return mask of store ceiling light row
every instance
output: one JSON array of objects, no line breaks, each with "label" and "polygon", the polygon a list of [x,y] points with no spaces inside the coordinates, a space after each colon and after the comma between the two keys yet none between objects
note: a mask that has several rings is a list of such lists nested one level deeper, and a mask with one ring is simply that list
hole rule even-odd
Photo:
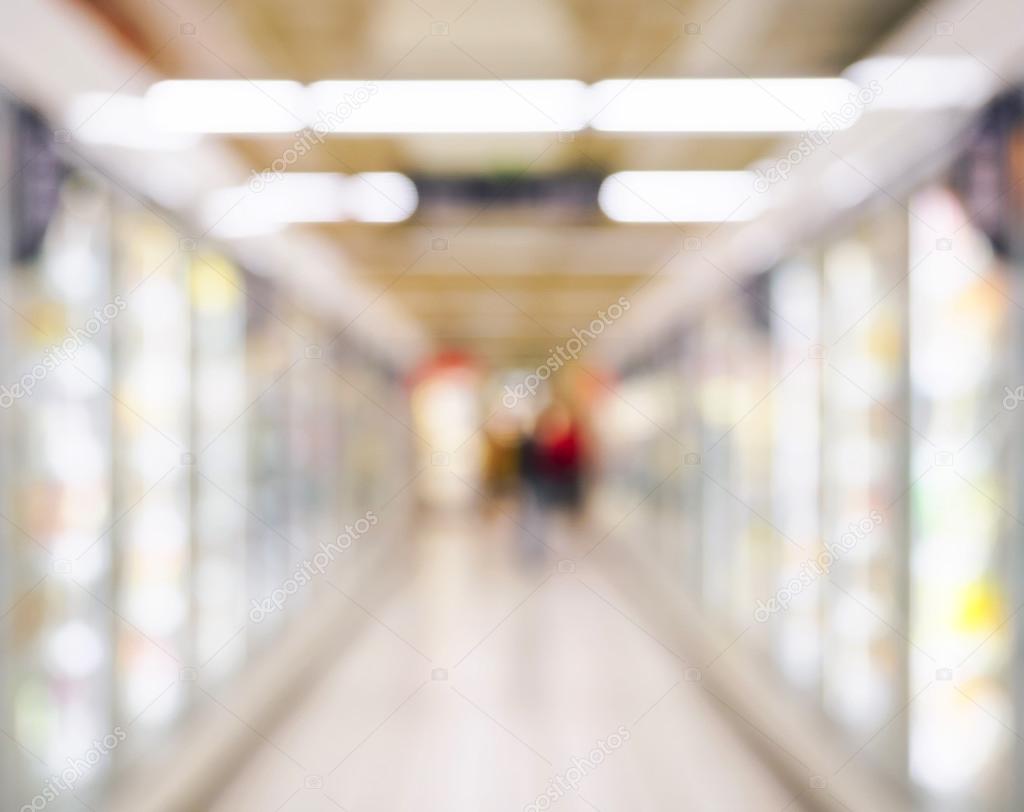
[{"label": "store ceiling light row", "polygon": [[588,129],[616,133],[780,133],[849,128],[866,109],[945,108],[965,104],[985,80],[983,67],[966,57],[876,58],[857,63],[842,77],[674,79],[609,79],[589,85],[575,80],[470,80],[322,81],[307,85],[285,80],[169,80],[153,84],[143,97],[91,94],[78,98],[69,113],[69,125],[85,141],[155,149],[188,147],[191,138],[205,134],[282,134],[310,129],[319,134],[358,135],[474,133],[573,133]]},{"label": "store ceiling light row", "polygon": [[[461,133],[574,133],[589,129],[600,132],[646,134],[675,133],[765,134],[834,131],[849,128],[867,111],[950,109],[970,102],[991,77],[968,57],[873,57],[852,65],[843,77],[711,79],[609,79],[589,85],[575,80],[462,80],[322,81],[308,85],[284,80],[173,80],[156,82],[141,96],[95,92],[78,95],[67,110],[66,122],[74,138],[87,143],[139,150],[182,151],[194,146],[203,135],[295,135],[292,151],[304,155],[330,134],[371,136]],[[280,166],[251,176],[249,184],[215,190],[205,195],[200,216],[213,233],[230,238],[271,233],[291,223],[357,222],[394,223],[410,218],[420,202],[414,181],[394,171],[356,174],[288,172],[287,149]],[[764,211],[767,200],[751,171],[616,172],[604,180],[596,201],[610,220],[632,223],[709,223],[749,221]]]}]

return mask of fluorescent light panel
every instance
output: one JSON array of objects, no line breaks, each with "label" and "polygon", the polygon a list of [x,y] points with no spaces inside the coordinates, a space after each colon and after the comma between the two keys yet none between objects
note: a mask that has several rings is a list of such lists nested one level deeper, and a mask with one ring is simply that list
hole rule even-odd
[{"label": "fluorescent light panel", "polygon": [[578,131],[586,125],[586,84],[571,80],[525,80],[491,81],[484,80],[398,81],[375,82],[329,81],[315,83],[309,88],[317,121],[325,123],[333,133],[505,133]]},{"label": "fluorescent light panel", "polygon": [[746,221],[756,216],[764,209],[764,196],[757,193],[754,187],[755,174],[745,171],[629,171],[612,174],[604,180],[599,191],[599,204],[603,212],[612,220],[629,223],[709,223]]},{"label": "fluorescent light panel", "polygon": [[150,87],[145,94],[146,112],[153,127],[166,132],[205,133],[283,133],[299,131],[306,126],[309,118],[306,89],[301,83],[290,81],[203,80],[171,80],[158,82]]},{"label": "fluorescent light panel", "polygon": [[793,78],[789,79],[684,79],[606,80],[592,86],[590,126],[599,131],[630,132],[799,132],[819,128],[859,90],[851,81],[839,78]]},{"label": "fluorescent light panel", "polygon": [[174,151],[186,149],[194,145],[199,139],[195,134],[172,133],[153,127],[147,119],[143,98],[118,93],[90,92],[75,96],[65,119],[67,126],[81,142],[111,145],[140,150]]},{"label": "fluorescent light panel", "polygon": [[402,222],[414,213],[419,200],[414,183],[402,174],[390,172],[373,172],[349,176],[333,173],[289,173],[263,176],[262,183],[217,190],[204,201],[202,216],[205,223],[219,237],[237,237],[272,233],[291,223],[361,222],[374,223]]},{"label": "fluorescent light panel", "polygon": [[863,88],[877,82],[877,91],[869,105],[875,109],[903,109],[918,110],[971,108],[976,106],[996,77],[976,59],[967,55],[959,56],[892,55],[870,57],[854,63],[843,74]]}]

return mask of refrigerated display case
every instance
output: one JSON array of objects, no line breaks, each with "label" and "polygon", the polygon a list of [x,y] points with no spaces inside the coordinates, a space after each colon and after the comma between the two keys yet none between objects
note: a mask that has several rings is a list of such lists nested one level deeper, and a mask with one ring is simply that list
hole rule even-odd
[{"label": "refrigerated display case", "polygon": [[188,266],[192,329],[192,433],[190,446],[195,459],[190,471],[193,508],[191,555],[194,561],[191,585],[195,657],[205,676],[223,680],[239,668],[246,654],[247,585],[245,575],[246,553],[245,536],[248,504],[246,394],[246,276],[224,256],[203,251],[194,253]]},{"label": "refrigerated display case", "polygon": [[[940,812],[999,812],[1021,807],[1024,703],[1024,628],[1019,611],[1024,590],[1019,543],[1022,451],[1017,422],[1024,399],[1022,329],[1021,129],[1019,92],[966,141],[969,159],[907,200],[888,194],[863,201],[770,272],[770,374],[766,374],[764,330],[745,293],[733,292],[649,346],[641,346],[623,369],[617,388],[651,415],[668,402],[675,433],[700,432],[702,489],[685,485],[699,501],[701,595],[705,617],[721,625],[749,625],[758,600],[790,591],[786,606],[754,616],[768,631],[741,634],[749,652],[766,639],[787,691],[809,708],[809,729],[845,748],[878,779],[894,779],[919,809]],[[616,462],[605,488],[642,496],[667,453],[640,420],[608,408],[601,418],[615,442]],[[644,504],[645,520],[653,531],[683,521],[683,498],[665,494]],[[697,395],[698,409],[688,414],[683,406],[688,385]],[[770,524],[758,522],[770,487]],[[750,405],[771,388],[768,401],[752,411]],[[687,542],[682,534],[674,540],[681,556]],[[681,357],[675,347],[679,335],[687,336]],[[674,398],[649,394],[675,387]]]},{"label": "refrigerated display case", "polygon": [[348,583],[385,551],[388,540],[404,537],[404,506],[414,502],[423,467],[416,464],[421,450],[416,448],[413,417],[408,408],[407,382],[362,346],[343,335],[329,343],[324,353],[324,397],[330,400],[330,409],[321,413],[324,437],[330,437],[333,446],[323,464],[325,488],[323,518],[329,523],[322,535],[334,539],[366,519],[369,511],[374,515],[373,529],[346,548],[332,581],[335,585]]},{"label": "refrigerated display case", "polygon": [[[823,252],[822,373],[823,390],[821,490],[823,543],[832,560],[822,581],[822,703],[825,714],[855,737],[870,736],[889,720],[905,700],[906,596],[905,555],[901,549],[907,468],[905,436],[909,426],[905,387],[907,347],[906,212],[899,204],[888,202],[862,219],[841,238],[827,244]],[[864,755],[897,771],[904,769],[904,725],[898,720],[874,738]]]},{"label": "refrigerated display case", "polygon": [[[22,167],[0,190],[0,371],[0,518],[0,809],[15,809],[34,801],[71,759],[87,763],[70,792],[49,800],[51,808],[106,808],[111,781],[126,775],[179,733],[200,692],[235,684],[259,647],[266,649],[311,593],[289,599],[287,609],[254,623],[249,606],[280,586],[318,542],[331,541],[385,498],[414,447],[375,403],[407,398],[400,379],[378,356],[342,339],[335,344],[360,395],[329,371],[313,336],[332,334],[338,325],[287,298],[275,280],[246,273],[225,256],[182,235],[161,209],[119,190],[95,173],[68,166],[55,151],[52,124],[0,98],[0,167]],[[358,580],[366,559],[354,550],[345,576]],[[106,746],[94,762],[97,740]]]},{"label": "refrigerated display case", "polygon": [[737,515],[727,487],[734,474],[735,456],[729,429],[740,416],[736,388],[738,381],[732,376],[733,342],[732,326],[736,318],[724,309],[737,306],[734,301],[716,310],[715,318],[702,321],[697,378],[699,393],[699,422],[701,434],[701,469],[706,481],[702,491],[701,562],[701,601],[706,611],[731,621],[737,571],[734,565],[738,557]]},{"label": "refrigerated display case", "polygon": [[597,456],[603,474],[598,484],[599,493],[593,501],[600,513],[598,518],[610,528],[639,503],[656,486],[658,471],[664,477],[669,470],[662,471],[652,462],[658,429],[655,423],[659,416],[658,404],[652,397],[648,380],[640,373],[614,382],[608,388],[607,396],[597,399],[594,417],[599,444]]},{"label": "refrigerated display case", "polygon": [[[775,394],[784,381],[774,367],[769,330],[770,313],[766,306],[768,276],[762,274],[737,296],[737,340],[732,373],[742,384],[734,392],[736,412],[725,443],[731,438],[735,456],[733,481],[730,486],[734,503],[732,508],[737,519],[738,575],[732,610],[733,621],[738,629],[749,628],[754,599],[773,587],[780,547],[790,543],[771,519],[772,431],[776,403]],[[768,648],[769,642],[756,625],[750,632],[748,643]]]},{"label": "refrigerated display case", "polygon": [[[401,381],[390,368],[368,353],[360,353],[357,347],[356,351],[361,357],[361,378],[358,384],[362,391],[355,403],[352,425],[367,425],[366,440],[361,442],[359,436],[351,436],[348,449],[358,449],[352,458],[352,469],[349,475],[356,483],[365,482],[365,487],[358,490],[356,495],[355,516],[360,516],[368,510],[378,510],[387,505],[412,474],[411,468],[403,463],[401,449],[403,442],[413,440],[413,435],[407,427],[412,425],[411,415],[400,406],[405,400]],[[475,437],[464,445],[462,450],[479,455],[479,438]]]},{"label": "refrigerated display case", "polygon": [[770,345],[762,300],[755,290],[745,290],[720,303],[705,320],[701,338],[699,379],[702,434],[700,465],[704,475],[702,515],[703,597],[709,608],[738,629],[749,627],[756,600],[771,587],[777,533],[770,520],[770,453],[773,387]]},{"label": "refrigerated display case", "polygon": [[[251,509],[247,518],[247,557],[246,572],[248,601],[260,601],[280,585],[289,573],[290,564],[305,552],[289,535],[291,520],[290,476],[292,472],[288,428],[292,419],[289,393],[290,375],[302,354],[295,345],[297,339],[275,316],[285,303],[279,292],[265,278],[253,276],[249,280],[249,295],[246,302],[246,336],[247,402],[251,404],[245,415],[248,449],[248,477]],[[265,645],[284,620],[284,612],[274,612],[249,628],[254,645]]]},{"label": "refrigerated display case", "polygon": [[190,444],[190,315],[186,252],[180,249],[178,233],[156,214],[125,207],[118,212],[115,223],[115,285],[127,305],[115,325],[113,354],[115,367],[114,399],[115,499],[120,513],[111,531],[115,551],[116,629],[116,718],[120,724],[133,724],[133,741],[140,747],[182,712],[189,698],[189,669],[194,667],[190,581],[192,559],[190,547],[190,471],[196,459]]},{"label": "refrigerated display case", "polygon": [[[285,430],[292,475],[289,483],[290,519],[286,535],[298,548],[292,562],[293,567],[315,554],[320,544],[334,541],[344,528],[335,494],[336,470],[341,451],[336,378],[325,364],[324,353],[314,320],[293,308],[282,311],[282,319],[287,325],[288,339],[298,360],[288,374],[289,422]],[[299,611],[322,589],[333,583],[329,572],[314,583],[310,589],[302,590],[290,600],[290,611]],[[330,565],[340,562],[335,553]]]},{"label": "refrigerated display case", "polygon": [[[111,473],[110,326],[122,310],[111,295],[109,272],[109,198],[94,184],[79,176],[66,177],[35,254],[11,269],[4,298],[11,315],[4,395],[8,435],[7,452],[18,468],[8,470],[5,515],[12,543],[8,547],[10,574],[18,595],[6,611],[9,636],[5,701],[11,702],[10,734],[16,742],[11,803],[23,803],[37,793],[46,777],[65,766],[66,759],[77,757],[110,731],[110,657],[113,628],[109,612],[111,551],[106,529],[111,521]],[[106,758],[75,783],[75,791],[87,800],[111,764]]]},{"label": "refrigerated display case", "polygon": [[1011,271],[993,252],[988,241],[967,218],[959,201],[946,187],[934,185],[913,198],[910,234],[912,424],[914,428],[911,470],[921,477],[912,488],[911,544],[911,690],[922,691],[910,707],[910,776],[933,797],[943,797],[941,809],[990,810],[1011,808],[1015,719],[1012,697],[1011,666],[1015,610],[1012,604],[1008,547],[1016,528],[1007,465],[1012,416],[1005,403],[1011,348],[1011,312],[1019,318],[1009,297]]},{"label": "refrigerated display case", "polygon": [[677,524],[676,537],[678,549],[675,554],[681,574],[680,582],[694,597],[701,594],[701,576],[704,551],[701,545],[702,533],[701,505],[706,484],[701,470],[701,428],[699,420],[699,401],[698,368],[700,334],[695,330],[685,330],[678,339],[680,350],[674,371],[675,382],[669,381],[677,391],[677,413],[673,431],[679,446],[676,452],[682,463],[673,494],[673,506]]},{"label": "refrigerated display case", "polygon": [[[824,351],[821,335],[821,276],[816,254],[796,258],[774,269],[771,276],[772,337],[776,374],[781,381],[774,394],[773,462],[772,477],[772,517],[782,535],[773,587],[763,601],[780,590],[788,589],[792,579],[801,577],[808,562],[820,552],[821,540],[820,488],[822,427],[821,422],[821,382]],[[771,625],[773,657],[783,677],[803,694],[817,697],[820,686],[822,661],[821,608],[822,584],[816,578],[802,586],[785,611],[775,616],[766,605],[758,604],[754,620]]]},{"label": "refrigerated display case", "polygon": [[[334,428],[338,451],[334,475],[334,496],[337,514],[347,521],[360,514],[360,509],[363,503],[359,483],[360,475],[354,464],[354,456],[349,453],[359,432],[357,417],[359,410],[359,402],[364,396],[353,386],[353,378],[359,362],[358,350],[351,344],[342,339],[330,343],[324,351],[324,363],[333,384],[331,398],[334,405]],[[399,430],[407,437],[411,437],[411,433],[404,427]]]},{"label": "refrigerated display case", "polygon": [[658,554],[676,581],[699,593],[700,583],[700,496],[703,485],[699,460],[701,451],[699,426],[694,421],[697,405],[697,391],[692,370],[694,334],[689,331],[672,335],[658,359],[650,377],[656,382],[655,390],[659,403],[657,423],[651,436],[651,450],[658,460],[650,499],[655,517],[659,547]]}]

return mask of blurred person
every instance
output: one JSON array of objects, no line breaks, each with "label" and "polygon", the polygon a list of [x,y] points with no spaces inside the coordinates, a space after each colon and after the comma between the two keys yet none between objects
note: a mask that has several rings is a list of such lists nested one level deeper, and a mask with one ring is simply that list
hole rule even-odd
[{"label": "blurred person", "polygon": [[495,419],[486,426],[483,432],[483,480],[486,493],[492,504],[514,493],[519,481],[519,456],[520,430],[516,422],[511,419]]},{"label": "blurred person", "polygon": [[524,432],[519,445],[519,469],[522,486],[521,505],[522,545],[527,558],[538,559],[545,549],[552,549],[550,530],[554,513],[577,517],[582,507],[587,454],[581,423],[566,404],[560,401],[556,401],[541,412],[532,431]]},{"label": "blurred person", "polygon": [[566,403],[556,401],[541,413],[538,419],[535,432],[537,478],[542,503],[546,508],[563,510],[576,515],[582,508],[586,462],[585,440],[580,422]]},{"label": "blurred person", "polygon": [[541,476],[541,467],[537,441],[534,430],[528,427],[520,434],[518,446],[518,470],[520,486],[520,545],[523,556],[528,562],[535,562],[542,559],[545,548],[546,523],[544,517],[544,487]]}]

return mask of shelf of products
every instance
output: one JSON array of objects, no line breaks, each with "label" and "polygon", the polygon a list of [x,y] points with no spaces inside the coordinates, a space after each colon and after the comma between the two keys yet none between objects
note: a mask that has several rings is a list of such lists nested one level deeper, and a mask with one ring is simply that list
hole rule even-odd
[{"label": "shelf of products", "polygon": [[1017,533],[1006,461],[1013,424],[1004,404],[1011,359],[1010,316],[1015,309],[1008,296],[1011,270],[994,255],[986,238],[969,222],[958,200],[947,188],[938,186],[924,190],[913,199],[910,232],[911,302],[911,381],[913,405],[912,471],[920,478],[912,489],[911,544],[911,690],[923,691],[910,709],[910,771],[915,781],[933,794],[958,799],[964,809],[1009,809],[1015,722],[1010,675],[1014,631],[1008,543]]},{"label": "shelf of products", "polygon": [[769,469],[770,465],[771,410],[759,408],[773,387],[770,346],[760,293],[746,291],[718,305],[703,321],[699,345],[698,380],[701,444],[697,463],[703,476],[702,533],[702,597],[709,609],[741,627],[748,624],[756,597],[768,588],[777,532],[768,518],[770,511]]},{"label": "shelf of products", "polygon": [[[675,484],[644,502],[642,523],[670,543],[650,546],[660,565],[676,569],[679,561],[698,562],[699,577],[679,579],[711,624],[732,632],[749,655],[774,664],[778,683],[810,710],[809,719],[848,746],[862,764],[903,786],[921,809],[949,812],[990,812],[1020,807],[1021,719],[1024,715],[1020,662],[1021,557],[1015,543],[1021,514],[1020,468],[1024,460],[1015,422],[1024,391],[1020,202],[1021,144],[1018,106],[1012,116],[1001,109],[981,124],[955,165],[901,199],[879,196],[743,288],[732,290],[632,360],[615,385],[620,394],[699,449],[699,483]],[[635,497],[612,503],[621,514],[658,483],[654,473],[686,466],[686,452],[622,409],[605,408],[600,414],[601,432],[616,439],[608,449],[606,490]],[[697,408],[685,406],[692,391]]]},{"label": "shelf of products", "polygon": [[822,427],[820,401],[824,348],[821,337],[821,277],[817,262],[802,256],[780,266],[771,276],[771,328],[776,374],[781,382],[773,394],[773,421],[772,514],[782,537],[775,569],[775,581],[755,609],[755,620],[764,624],[774,619],[766,598],[788,587],[793,577],[801,577],[801,590],[784,614],[774,621],[772,655],[784,677],[806,695],[816,696],[820,690],[822,659],[821,614],[821,583],[815,578],[802,579],[805,566],[820,552],[821,536],[820,491]]},{"label": "shelf of products", "polygon": [[[899,710],[905,691],[902,657],[907,620],[904,615],[905,567],[899,541],[902,535],[906,466],[905,432],[908,412],[904,388],[906,347],[907,297],[905,254],[906,212],[895,203],[871,213],[844,237],[827,245],[823,254],[822,354],[822,458],[821,463],[822,551],[830,565],[822,577],[822,705],[826,714],[856,738],[870,737]],[[875,738],[867,753],[880,764],[903,763],[899,742],[901,724],[897,723]]]},{"label": "shelf of products", "polygon": [[[335,336],[338,326],[296,305],[272,279],[248,273],[223,255],[183,237],[163,213],[60,161],[53,152],[52,128],[20,108],[0,105],[0,140],[13,139],[29,170],[3,190],[0,229],[5,250],[0,295],[6,306],[0,315],[0,429],[6,446],[0,467],[0,642],[0,809],[16,809],[33,800],[72,759],[93,758],[94,742],[106,742],[100,759],[74,780],[75,796],[100,809],[111,778],[141,762],[186,721],[202,690],[227,689],[259,652],[272,645],[322,584],[289,596],[283,606],[255,618],[254,613],[316,550],[391,496],[388,486],[412,475],[412,443],[376,405],[402,393],[396,372],[342,334],[320,347],[315,336]],[[366,560],[360,547],[345,558],[345,578],[357,579]]]},{"label": "shelf of products", "polygon": [[[108,198],[92,184],[76,178],[64,184],[49,227],[36,255],[11,269],[11,351],[5,375],[13,393],[5,417],[10,423],[10,458],[19,464],[6,470],[9,480],[5,511],[13,537],[10,550],[15,597],[5,621],[10,624],[9,675],[6,690],[11,701],[11,731],[20,746],[14,786],[21,790],[38,785],[108,731],[111,700],[108,665],[114,645],[114,627],[107,607],[111,600],[111,559],[107,529],[112,522],[111,387],[110,328],[121,310],[111,297],[108,274],[110,213]],[[87,776],[93,782],[100,780],[109,763]],[[82,780],[77,789],[87,798],[89,781]]]},{"label": "shelf of products", "polygon": [[124,513],[110,533],[116,556],[116,719],[124,725],[144,712],[136,726],[152,736],[182,712],[188,700],[189,683],[180,676],[194,662],[190,578],[194,566],[189,523],[191,504],[190,470],[195,458],[191,446],[190,316],[187,263],[176,231],[154,214],[129,209],[119,211],[115,224],[114,280],[127,306],[115,325],[114,356],[117,372],[114,389],[116,499]]},{"label": "shelf of products", "polygon": [[246,276],[222,255],[203,252],[194,254],[188,270],[192,334],[192,421],[191,447],[196,463],[190,472],[194,514],[191,545],[194,561],[191,589],[193,603],[196,659],[206,672],[223,679],[231,675],[243,663],[248,639],[238,631],[245,629],[248,606],[245,568],[248,513],[246,422]]}]

